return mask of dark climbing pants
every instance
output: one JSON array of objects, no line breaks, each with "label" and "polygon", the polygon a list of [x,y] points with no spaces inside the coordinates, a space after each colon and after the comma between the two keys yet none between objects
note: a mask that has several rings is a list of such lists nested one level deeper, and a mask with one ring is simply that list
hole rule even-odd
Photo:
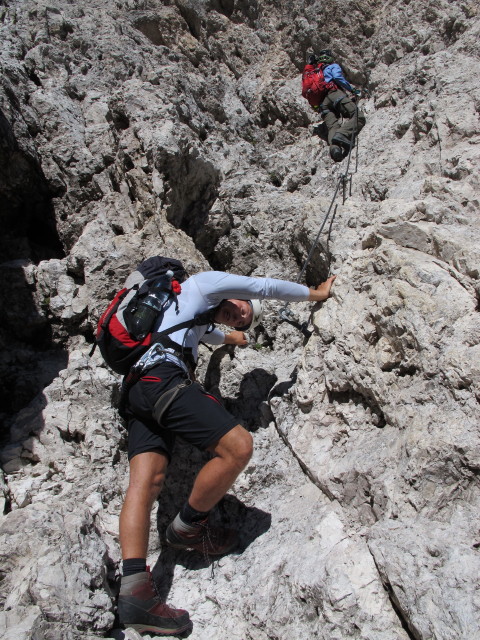
[{"label": "dark climbing pants", "polygon": [[[357,107],[356,103],[341,90],[329,92],[320,105],[319,110],[321,114],[328,131],[328,144],[331,145],[332,139],[336,133],[340,133],[350,139],[354,131],[357,135],[365,124],[366,120],[362,111]],[[343,116],[343,122],[340,120]]]}]

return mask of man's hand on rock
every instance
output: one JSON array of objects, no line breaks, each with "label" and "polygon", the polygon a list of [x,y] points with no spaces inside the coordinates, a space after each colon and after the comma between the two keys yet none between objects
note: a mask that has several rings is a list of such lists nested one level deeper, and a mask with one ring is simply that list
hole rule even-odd
[{"label": "man's hand on rock", "polygon": [[248,344],[248,341],[244,332],[240,331],[233,331],[225,335],[224,344],[229,344],[239,346],[244,346]]},{"label": "man's hand on rock", "polygon": [[330,295],[331,288],[336,276],[331,276],[324,282],[319,285],[314,289],[310,290],[308,301],[321,302],[327,299]]}]

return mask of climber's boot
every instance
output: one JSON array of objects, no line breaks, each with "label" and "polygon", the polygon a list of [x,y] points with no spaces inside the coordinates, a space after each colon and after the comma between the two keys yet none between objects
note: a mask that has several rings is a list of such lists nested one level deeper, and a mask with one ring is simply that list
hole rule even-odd
[{"label": "climber's boot", "polygon": [[354,147],[354,141],[352,145],[352,140],[347,137],[343,133],[336,132],[332,139],[331,144],[340,147],[344,152],[344,157],[347,155],[353,145]]},{"label": "climber's boot", "polygon": [[330,149],[330,155],[332,159],[336,162],[341,162],[344,158],[344,152],[342,148],[336,145],[331,144]]},{"label": "climber's boot", "polygon": [[175,519],[168,527],[166,531],[166,540],[169,546],[177,549],[194,550],[204,554],[204,556],[217,556],[225,554],[232,550],[237,545],[238,540],[236,532],[230,529],[210,526],[208,522],[208,517],[198,522],[188,525],[183,522],[178,514]]},{"label": "climber's boot", "polygon": [[158,635],[178,635],[191,627],[191,622],[187,611],[175,608],[161,602],[156,590],[151,573],[148,571],[122,577],[118,603],[118,614],[121,624],[134,629],[141,633],[147,632]]}]

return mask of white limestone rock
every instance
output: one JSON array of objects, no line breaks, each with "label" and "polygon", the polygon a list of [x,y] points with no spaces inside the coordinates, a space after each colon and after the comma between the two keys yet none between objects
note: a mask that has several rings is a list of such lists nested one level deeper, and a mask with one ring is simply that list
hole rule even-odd
[{"label": "white limestone rock", "polygon": [[181,258],[190,272],[213,268],[254,275],[295,279],[309,254],[346,164],[333,164],[317,130],[318,117],[300,96],[300,73],[308,52],[331,46],[354,84],[367,86],[371,94],[360,103],[368,118],[351,160],[352,186],[339,195],[302,279],[312,287],[331,273],[337,274],[332,297],[322,305],[290,304],[296,327],[280,320],[281,303],[267,302],[264,322],[245,349],[202,350],[199,377],[254,434],[256,452],[222,507],[243,538],[243,552],[220,560],[213,578],[208,563],[163,548],[163,532],[185,498],[204,456],[179,443],[151,528],[149,558],[164,598],[191,611],[192,640],[294,638],[389,640],[476,637],[479,625],[478,581],[479,357],[479,93],[474,71],[478,65],[480,21],[475,5],[446,2],[373,4],[261,3],[136,0],[113,4],[95,0],[82,6],[51,0],[12,1],[0,10],[0,47],[3,69],[0,97],[0,187],[5,227],[1,246],[10,262],[1,265],[2,347],[6,353],[0,368],[7,437],[0,448],[2,467],[0,541],[2,571],[0,631],[7,638],[69,638],[135,637],[113,629],[120,560],[117,519],[127,484],[126,430],[116,411],[120,381],[90,349],[97,319],[140,259],[159,253]]}]

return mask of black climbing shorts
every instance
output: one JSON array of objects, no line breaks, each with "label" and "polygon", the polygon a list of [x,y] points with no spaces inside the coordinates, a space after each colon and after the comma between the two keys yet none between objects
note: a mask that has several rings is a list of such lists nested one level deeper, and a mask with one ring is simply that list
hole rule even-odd
[{"label": "black climbing shorts", "polygon": [[181,390],[163,414],[160,426],[153,415],[155,405],[160,396],[177,385],[187,380],[186,376],[180,368],[171,363],[163,363],[149,370],[130,390],[127,405],[128,455],[129,460],[139,453],[160,450],[171,458],[174,442],[177,435],[203,451],[215,443],[224,435],[239,423],[238,419],[228,412],[217,398],[206,392],[200,384],[194,383]]}]

